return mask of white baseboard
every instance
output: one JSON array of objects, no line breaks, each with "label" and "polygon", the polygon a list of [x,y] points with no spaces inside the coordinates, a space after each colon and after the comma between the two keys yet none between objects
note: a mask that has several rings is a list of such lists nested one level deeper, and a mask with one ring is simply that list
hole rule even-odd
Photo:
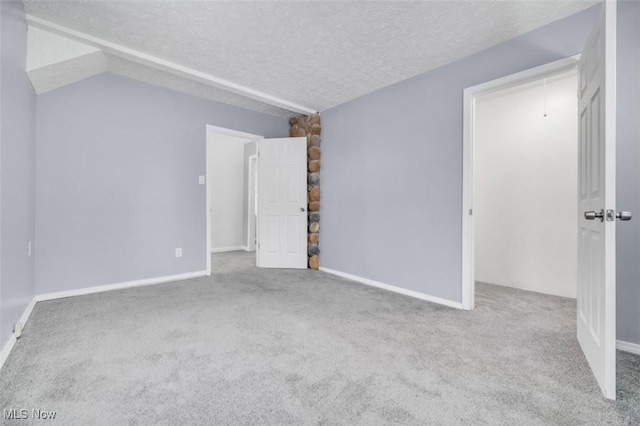
[{"label": "white baseboard", "polygon": [[[0,352],[0,370],[1,370],[9,355],[15,345],[17,341],[15,334],[12,333],[9,338]],[[24,328],[31,314],[36,303],[35,297],[29,303],[25,308],[18,322],[21,322]]]},{"label": "white baseboard", "polygon": [[367,285],[402,294],[407,296],[458,309],[462,309],[462,305],[460,302],[456,302],[432,296],[422,293],[387,284],[350,274],[323,267],[319,267],[320,271],[328,273],[348,279]]},{"label": "white baseboard", "polygon": [[618,350],[638,355],[640,355],[640,344],[633,343],[624,341],[618,340],[616,345]]},{"label": "white baseboard", "polygon": [[250,251],[248,246],[242,246],[242,250],[249,252]]},{"label": "white baseboard", "polygon": [[245,250],[244,246],[233,246],[231,247],[227,247],[211,248],[211,253],[216,253],[225,252],[236,251]]},{"label": "white baseboard", "polygon": [[137,280],[120,283],[84,288],[73,290],[58,292],[36,295],[35,298],[36,302],[70,297],[97,293],[135,287],[152,285],[184,280],[206,276],[208,271],[198,271],[194,272],[160,277],[148,279]]},{"label": "white baseboard", "polygon": [[14,334],[12,333],[2,349],[0,353],[0,371],[4,365],[16,342],[16,338]]}]

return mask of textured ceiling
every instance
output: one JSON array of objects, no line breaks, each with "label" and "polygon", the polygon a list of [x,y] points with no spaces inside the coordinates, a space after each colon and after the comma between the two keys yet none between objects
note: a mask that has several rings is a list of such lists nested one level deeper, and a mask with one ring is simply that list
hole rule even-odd
[{"label": "textured ceiling", "polygon": [[[429,1],[415,2],[399,1],[260,1],[256,2],[210,1],[74,1],[33,0],[24,2],[28,13],[78,31],[189,67],[280,98],[321,111],[386,86],[451,62],[591,6],[598,2],[593,0]],[[225,97],[221,92],[219,101],[238,105],[237,95]],[[135,77],[145,81],[146,71],[128,70]],[[162,85],[165,76],[155,73],[152,83]],[[239,106],[253,108],[245,103]]]}]

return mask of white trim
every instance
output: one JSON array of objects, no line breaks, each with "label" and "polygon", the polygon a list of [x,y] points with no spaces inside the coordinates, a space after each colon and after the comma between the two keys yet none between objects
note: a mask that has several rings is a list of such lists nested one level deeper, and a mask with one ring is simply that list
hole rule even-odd
[{"label": "white trim", "polygon": [[[259,218],[260,212],[260,204],[257,200],[256,212],[257,210],[256,225],[256,231],[255,229],[256,235],[255,247],[256,259],[256,267],[261,267],[261,253],[260,255],[261,249],[260,242],[258,238],[260,234],[260,228],[259,224],[260,222]],[[257,140],[256,145],[256,153],[257,157],[256,164],[258,175],[260,171],[259,167],[260,157],[260,144]],[[260,194],[258,186],[258,199]]]},{"label": "white trim", "polygon": [[205,254],[206,258],[206,268],[208,277],[212,274],[211,255],[212,238],[211,231],[212,200],[211,199],[209,180],[211,175],[209,156],[210,145],[209,136],[214,134],[210,129],[210,125],[206,125],[205,132],[205,183],[206,215],[205,213],[206,221],[206,250]]},{"label": "white trim", "polygon": [[618,350],[626,352],[637,355],[640,355],[640,344],[633,343],[619,340],[617,340],[617,344],[616,346]]},{"label": "white trim", "polygon": [[244,251],[248,252],[250,251],[248,246],[243,246],[240,248]]},{"label": "white trim", "polygon": [[462,296],[461,300],[463,309],[472,310],[475,308],[475,279],[474,266],[475,262],[474,247],[474,233],[473,226],[474,222],[472,213],[473,203],[473,160],[474,156],[473,151],[474,127],[475,101],[470,89],[465,89],[463,95],[463,186],[462,209]]},{"label": "white trim", "polygon": [[[257,163],[258,159],[257,150],[257,142],[256,145],[256,154],[251,155],[248,157],[247,168],[247,230],[246,251],[249,251],[253,247],[255,251],[255,241],[257,232],[254,232],[254,243],[251,242],[251,217],[255,215],[256,202],[255,201],[255,186],[256,182],[254,181],[252,186],[252,181],[257,175]],[[254,159],[255,161],[255,166],[251,166]],[[257,218],[256,220],[256,226],[257,224]]]},{"label": "white trim", "polygon": [[[12,333],[2,349],[0,353],[0,371],[8,358],[11,352],[17,341],[16,335]],[[23,313],[18,321],[22,323],[23,327],[24,327],[29,319],[32,312],[34,308],[36,303],[36,299],[34,297],[28,304],[23,312]]]},{"label": "white trim", "polygon": [[[604,109],[605,120],[604,151],[605,155],[604,176],[604,210],[610,209],[616,211],[616,177],[617,99],[616,73],[617,67],[617,0],[607,0],[603,3],[604,17],[604,63],[600,64],[604,67]],[[605,373],[603,382],[597,377],[606,398],[616,400],[616,354],[613,348],[617,345],[616,316],[616,219],[612,221],[604,220],[604,275],[605,273],[603,306],[604,312],[604,329],[601,343],[604,347],[604,363]]]},{"label": "white trim", "polygon": [[259,139],[264,139],[264,136],[249,133],[236,130],[207,124],[206,126],[207,132],[211,132],[212,134],[230,136],[245,139],[249,139],[244,143],[247,143]]},{"label": "white trim", "polygon": [[576,69],[580,54],[566,58],[474,86],[464,89],[463,98],[463,188],[462,211],[462,280],[461,284],[462,292],[462,309],[471,310],[475,307],[474,248],[474,217],[470,212],[473,208],[474,145],[475,109],[476,97],[533,81],[546,77],[570,71]]},{"label": "white trim", "polygon": [[318,270],[331,274],[367,285],[379,288],[401,294],[419,299],[438,304],[458,309],[462,309],[462,305],[461,303],[437,297],[391,285],[339,271],[324,267],[320,267]]},{"label": "white trim", "polygon": [[4,365],[17,341],[17,340],[14,334],[12,333],[2,349],[0,353],[0,372]]},{"label": "white trim", "polygon": [[34,297],[25,308],[25,309],[19,320],[19,322],[21,322],[23,326],[24,327],[29,319],[36,304],[36,300],[35,297]]},{"label": "white trim", "polygon": [[193,69],[114,43],[74,30],[35,16],[27,14],[26,19],[28,23],[38,28],[48,30],[55,33],[99,48],[106,53],[182,77],[231,92],[252,99],[290,111],[307,115],[316,114],[315,109],[300,105],[265,93],[210,74]]},{"label": "white trim", "polygon": [[207,271],[197,271],[188,273],[145,279],[131,281],[113,284],[82,288],[73,290],[36,295],[34,300],[37,302],[84,295],[123,289],[136,287],[153,285],[165,283],[185,280],[207,276]]},{"label": "white trim", "polygon": [[216,253],[227,252],[245,250],[245,246],[231,246],[229,247],[228,247],[211,248],[211,253]]}]

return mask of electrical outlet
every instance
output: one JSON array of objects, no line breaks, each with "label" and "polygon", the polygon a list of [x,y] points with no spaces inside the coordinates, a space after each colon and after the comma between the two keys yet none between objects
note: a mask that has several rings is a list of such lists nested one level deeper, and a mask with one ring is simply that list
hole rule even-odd
[{"label": "electrical outlet", "polygon": [[200,185],[204,185],[205,183],[205,176],[199,176],[199,183]]},{"label": "electrical outlet", "polygon": [[180,258],[178,257],[182,257],[182,248],[176,248],[175,251],[175,257]]},{"label": "electrical outlet", "polygon": [[27,255],[30,257],[32,254],[32,242],[28,242],[28,246]]},{"label": "electrical outlet", "polygon": [[15,338],[20,338],[23,330],[23,326],[22,322],[18,322],[14,324],[14,332]]}]

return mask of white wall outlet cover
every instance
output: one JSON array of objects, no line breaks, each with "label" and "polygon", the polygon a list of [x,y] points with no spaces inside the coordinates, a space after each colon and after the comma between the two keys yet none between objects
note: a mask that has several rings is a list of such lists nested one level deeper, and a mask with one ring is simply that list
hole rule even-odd
[{"label": "white wall outlet cover", "polygon": [[176,248],[175,251],[175,257],[182,257],[182,249],[180,248]]},{"label": "white wall outlet cover", "polygon": [[16,338],[19,338],[21,336],[23,329],[23,323],[21,322],[17,322],[14,326],[14,334]]},{"label": "white wall outlet cover", "polygon": [[205,183],[205,176],[199,176],[199,183],[200,185],[204,185]]},{"label": "white wall outlet cover", "polygon": [[27,255],[30,256],[32,255],[32,242],[28,242],[28,246]]}]

